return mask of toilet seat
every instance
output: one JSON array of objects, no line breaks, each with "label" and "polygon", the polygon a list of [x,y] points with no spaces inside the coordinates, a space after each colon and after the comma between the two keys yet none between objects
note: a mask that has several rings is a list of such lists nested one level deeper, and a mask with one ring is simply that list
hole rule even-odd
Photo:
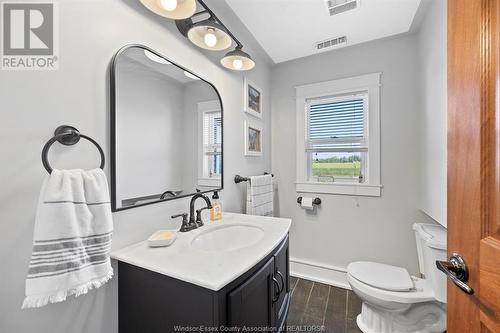
[{"label": "toilet seat", "polygon": [[[427,280],[414,277],[410,277],[407,271],[403,268],[371,262],[355,262],[348,265],[347,270],[347,279],[351,286],[368,297],[372,297],[383,301],[409,304],[436,300],[434,294],[432,287]],[[407,274],[407,278],[410,279],[411,288],[405,289],[408,285],[408,281],[405,274]],[[396,273],[398,277],[386,275],[391,272]],[[394,288],[394,286],[401,290],[388,290],[387,287]],[[385,286],[386,288],[375,287],[373,284]],[[370,269],[376,269],[371,272]],[[388,281],[381,281],[384,279]]]},{"label": "toilet seat", "polygon": [[353,288],[358,290],[369,297],[372,297],[383,301],[410,304],[431,301],[435,301],[435,298],[432,289],[425,280],[416,278],[414,282],[415,286],[415,289],[408,291],[390,291],[372,287],[356,279],[349,274],[347,274],[348,281]]},{"label": "toilet seat", "polygon": [[408,292],[414,288],[414,284],[407,270],[403,268],[380,263],[360,261],[361,262],[354,262],[348,265],[347,270],[350,275],[361,282],[373,287],[390,291]]}]

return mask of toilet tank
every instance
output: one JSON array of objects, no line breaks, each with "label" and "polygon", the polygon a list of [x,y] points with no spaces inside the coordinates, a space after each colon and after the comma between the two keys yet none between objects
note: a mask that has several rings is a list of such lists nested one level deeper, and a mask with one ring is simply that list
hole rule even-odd
[{"label": "toilet tank", "polygon": [[446,276],[438,270],[435,264],[436,260],[444,261],[447,260],[447,230],[443,226],[435,224],[415,223],[413,229],[415,233],[417,248],[420,272],[425,278],[433,289],[437,300],[444,303],[446,302]]}]

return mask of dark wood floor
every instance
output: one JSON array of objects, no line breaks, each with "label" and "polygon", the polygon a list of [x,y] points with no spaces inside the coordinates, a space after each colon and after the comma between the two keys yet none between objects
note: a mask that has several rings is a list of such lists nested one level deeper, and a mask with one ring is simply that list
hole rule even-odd
[{"label": "dark wood floor", "polygon": [[291,286],[292,294],[288,320],[288,326],[299,326],[299,333],[301,327],[304,332],[309,331],[307,326],[325,327],[321,331],[331,333],[357,333],[361,332],[356,324],[356,317],[361,311],[361,300],[351,291],[307,280],[291,277]]}]

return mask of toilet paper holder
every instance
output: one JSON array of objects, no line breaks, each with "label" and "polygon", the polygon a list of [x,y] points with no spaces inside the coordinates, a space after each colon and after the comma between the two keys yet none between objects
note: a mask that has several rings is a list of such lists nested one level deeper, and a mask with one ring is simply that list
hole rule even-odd
[{"label": "toilet paper holder", "polygon": [[[312,202],[314,206],[315,205],[321,205],[321,199],[317,197],[315,198],[314,198]],[[302,203],[302,197],[298,197],[297,199],[297,203],[300,204]]]}]

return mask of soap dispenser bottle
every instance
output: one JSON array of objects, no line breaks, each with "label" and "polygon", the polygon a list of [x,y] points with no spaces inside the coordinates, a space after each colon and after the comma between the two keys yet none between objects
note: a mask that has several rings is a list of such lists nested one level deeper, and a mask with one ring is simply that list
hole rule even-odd
[{"label": "soap dispenser bottle", "polygon": [[221,219],[222,217],[222,206],[219,199],[218,193],[216,190],[213,194],[212,199],[212,207],[210,210],[210,220],[212,221],[216,221]]}]

